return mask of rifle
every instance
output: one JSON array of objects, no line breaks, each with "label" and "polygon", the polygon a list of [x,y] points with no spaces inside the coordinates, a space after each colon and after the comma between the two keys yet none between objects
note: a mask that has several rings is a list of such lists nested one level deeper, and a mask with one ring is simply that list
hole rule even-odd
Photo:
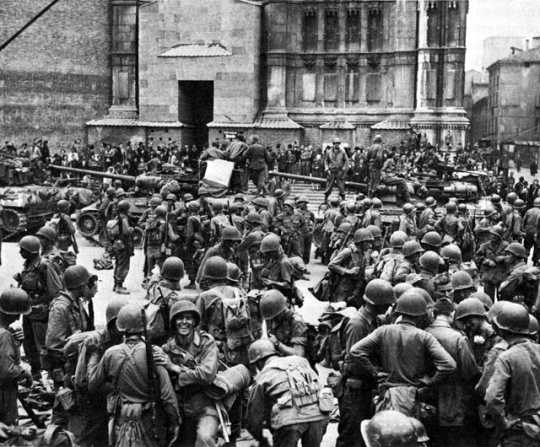
[{"label": "rifle", "polygon": [[224,412],[221,402],[215,402],[215,407],[216,409],[223,438],[226,444],[230,443],[230,436],[231,424],[228,417]]},{"label": "rifle", "polygon": [[46,427],[44,422],[34,411],[26,400],[20,395],[17,396],[17,397],[23,408],[31,420],[36,426],[38,428],[43,429]]},{"label": "rifle", "polygon": [[159,441],[159,436],[156,430],[157,426],[157,417],[156,408],[159,397],[156,380],[155,369],[152,346],[148,337],[146,313],[144,307],[141,310],[141,318],[143,326],[143,331],[146,354],[146,358],[149,390],[151,398],[151,408],[152,436],[154,440]]}]

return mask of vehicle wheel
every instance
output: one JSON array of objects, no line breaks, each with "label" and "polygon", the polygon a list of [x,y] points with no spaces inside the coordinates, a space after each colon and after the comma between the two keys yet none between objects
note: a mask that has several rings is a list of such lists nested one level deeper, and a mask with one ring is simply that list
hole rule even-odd
[{"label": "vehicle wheel", "polygon": [[135,227],[133,233],[133,239],[135,247],[136,248],[142,248],[143,242],[143,231],[140,227]]},{"label": "vehicle wheel", "polygon": [[3,228],[6,232],[10,233],[25,230],[26,220],[25,216],[18,212],[13,210],[5,209],[2,213]]},{"label": "vehicle wheel", "polygon": [[89,213],[81,214],[77,220],[77,227],[79,231],[83,236],[87,237],[91,237],[96,235],[99,231],[99,222],[97,216],[93,214]]}]

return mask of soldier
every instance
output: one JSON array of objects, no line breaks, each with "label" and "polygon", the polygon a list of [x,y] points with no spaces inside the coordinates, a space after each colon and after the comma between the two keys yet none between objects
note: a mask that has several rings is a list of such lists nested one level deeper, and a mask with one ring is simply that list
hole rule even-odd
[{"label": "soldier", "polygon": [[452,297],[455,304],[458,304],[465,299],[470,297],[476,290],[474,283],[471,277],[467,272],[463,271],[457,271],[450,275],[450,285],[452,293]]},{"label": "soldier", "polygon": [[391,186],[396,186],[397,191],[396,196],[403,201],[407,203],[410,199],[410,196],[406,181],[399,175],[406,175],[406,172],[400,172],[397,163],[399,157],[397,154],[392,157],[388,158],[384,163],[381,169],[382,177],[381,181],[386,185]]},{"label": "soldier", "polygon": [[296,200],[297,208],[297,213],[302,216],[303,225],[300,229],[300,235],[302,250],[302,258],[305,264],[309,264],[310,260],[313,234],[315,223],[315,214],[307,208],[308,200],[306,197],[302,196]]},{"label": "soldier", "polygon": [[398,266],[394,276],[394,284],[406,281],[407,276],[412,273],[416,273],[418,268],[418,264],[421,253],[424,251],[418,242],[413,240],[414,241],[406,241],[403,246],[402,251],[404,260]]},{"label": "soldier", "polygon": [[257,135],[251,135],[251,143],[245,153],[246,160],[249,177],[255,185],[257,189],[257,193],[262,195],[266,193],[266,184],[268,173],[268,164],[272,161],[272,157],[266,148],[259,143],[259,139]]},{"label": "soldier", "polygon": [[184,265],[181,259],[177,257],[168,257],[163,263],[161,268],[159,280],[152,282],[149,286],[147,292],[146,299],[151,303],[159,306],[163,317],[163,321],[166,325],[165,329],[168,333],[169,310],[172,305],[178,298],[179,293],[181,290],[180,280],[184,277]]},{"label": "soldier", "polygon": [[337,283],[333,292],[333,297],[335,301],[345,301],[351,306],[359,307],[361,303],[361,299],[365,285],[366,256],[368,252],[372,247],[373,237],[370,231],[366,229],[359,229],[354,233],[353,240],[353,244],[343,249],[333,258],[328,266],[328,270],[337,276]]},{"label": "soldier", "polygon": [[261,217],[262,221],[262,229],[268,232],[273,222],[272,215],[268,209],[269,205],[267,199],[263,197],[255,197],[252,202],[255,208],[255,212]]},{"label": "soldier", "polygon": [[427,251],[431,251],[439,253],[442,244],[442,240],[441,236],[438,232],[434,231],[430,231],[425,233],[421,239],[420,243],[423,249]]},{"label": "soldier", "polygon": [[[144,310],[140,304],[132,303],[122,307],[118,314],[116,323],[118,330],[124,334],[124,342],[106,350],[101,360],[91,356],[88,366],[88,389],[90,393],[98,392],[105,384],[111,390],[107,398],[107,408],[110,420],[109,445],[120,447],[128,439],[137,439],[137,445],[152,447],[163,445],[165,440],[174,441],[178,439],[180,420],[177,400],[167,371],[163,366],[154,364],[153,359],[149,359],[147,354],[148,350],[143,335],[145,328],[142,316]],[[153,354],[159,352],[158,348],[152,347]]]},{"label": "soldier", "polygon": [[140,228],[145,229],[146,227],[146,223],[152,218],[155,213],[156,208],[161,205],[162,201],[160,194],[154,194],[150,199],[148,203],[148,209],[144,210],[139,219],[137,224]]},{"label": "soldier", "polygon": [[241,267],[243,272],[247,272],[247,260],[237,251],[242,239],[242,236],[236,228],[229,226],[224,228],[221,237],[221,241],[207,250],[201,262],[197,275],[196,281],[200,284],[205,267],[205,264],[210,257],[219,256],[227,261],[233,262]]},{"label": "soldier", "polygon": [[330,253],[328,260],[330,261],[351,242],[354,231],[353,225],[349,221],[345,221],[340,224],[332,235],[329,244],[328,249]]},{"label": "soldier", "polygon": [[405,233],[409,238],[413,238],[417,236],[418,230],[415,219],[414,215],[415,207],[410,203],[405,203],[402,208],[403,212],[399,219],[399,230]]},{"label": "soldier", "polygon": [[531,268],[527,266],[527,253],[523,245],[516,242],[512,242],[504,249],[507,256],[506,263],[509,273],[506,279],[500,285],[498,296],[503,300],[519,302],[527,306],[528,309],[532,309],[537,300],[540,271],[536,268]]},{"label": "soldier", "polygon": [[[418,399],[419,389],[436,386],[453,373],[457,367],[455,362],[434,337],[420,328],[427,322],[427,307],[425,299],[418,293],[411,290],[402,294],[396,303],[395,312],[402,317],[397,323],[381,326],[351,347],[350,358],[355,364],[358,372],[373,384],[378,384],[379,394],[376,406],[377,411],[388,410],[396,410],[408,415],[415,414],[419,404]],[[434,374],[430,376],[428,365],[434,365]],[[373,359],[378,359],[379,370],[372,364]]]},{"label": "soldier", "polygon": [[513,206],[509,210],[504,216],[503,222],[505,226],[506,230],[504,236],[505,240],[521,242],[523,237],[522,227],[523,223],[522,211],[525,206],[525,202],[521,199],[517,199],[513,202]]},{"label": "soldier", "polygon": [[380,211],[382,207],[382,201],[377,198],[373,198],[371,202],[371,207],[365,212],[364,217],[362,221],[362,227],[366,227],[370,225],[374,225],[380,228],[382,227],[382,223]]},{"label": "soldier", "polygon": [[376,188],[380,184],[381,174],[381,170],[383,166],[386,155],[383,145],[382,137],[379,134],[374,137],[373,143],[368,150],[367,154],[368,172],[369,176],[368,185],[368,194],[372,196]]},{"label": "soldier", "polygon": [[116,321],[120,309],[130,303],[126,296],[112,298],[105,310],[106,328],[88,332],[83,340],[78,345],[75,339],[68,341],[64,349],[65,356],[70,356],[72,351],[78,352],[73,384],[76,395],[76,406],[70,410],[68,427],[75,437],[77,444],[82,447],[100,447],[108,443],[106,393],[102,390],[91,393],[88,390],[88,365],[92,363],[97,364],[106,350],[112,346],[122,343],[122,334],[117,330]]},{"label": "soldier", "polygon": [[333,140],[333,147],[325,153],[324,162],[325,171],[327,175],[327,184],[325,192],[325,202],[327,202],[335,184],[338,188],[339,194],[342,200],[345,200],[345,186],[344,177],[349,165],[348,157],[344,149],[340,147],[340,139],[336,137]]},{"label": "soldier", "polygon": [[196,277],[198,269],[198,265],[194,262],[193,253],[197,250],[199,242],[202,238],[202,228],[201,219],[199,214],[200,208],[199,202],[195,201],[189,201],[187,204],[187,214],[185,230],[185,242],[184,253],[185,255],[182,259],[184,263],[186,271],[190,281],[188,288],[191,288],[195,286]]},{"label": "soldier", "polygon": [[173,334],[163,347],[164,354],[155,354],[156,365],[163,365],[171,374],[174,387],[184,420],[182,441],[194,446],[216,446],[218,437],[219,421],[215,403],[204,392],[215,380],[218,369],[218,348],[212,336],[199,328],[201,316],[196,306],[188,300],[181,300],[174,303],[171,309],[170,324]]},{"label": "soldier", "polygon": [[225,363],[230,366],[241,364],[248,365],[247,348],[254,338],[251,327],[249,309],[246,295],[237,287],[228,285],[228,273],[227,262],[218,256],[213,256],[207,260],[202,278],[203,291],[199,296],[196,303],[201,317],[201,328],[213,336],[217,343]]},{"label": "soldier", "polygon": [[35,377],[39,377],[42,366],[40,357],[43,351],[47,326],[49,303],[64,288],[62,279],[53,265],[40,257],[40,243],[38,238],[34,236],[25,236],[19,241],[20,253],[24,260],[23,271],[14,276],[21,288],[29,295],[32,306],[32,310],[28,315],[24,315],[23,320],[24,339],[23,343],[24,351],[32,368],[32,373]]},{"label": "soldier", "polygon": [[364,297],[364,303],[357,312],[345,325],[344,331],[345,345],[345,360],[342,370],[341,388],[342,392],[338,397],[340,416],[336,446],[341,447],[348,446],[352,447],[361,446],[360,425],[361,421],[371,416],[371,401],[372,385],[357,375],[355,369],[350,367],[349,360],[347,356],[353,345],[375,330],[381,324],[377,315],[383,315],[394,302],[394,294],[391,284],[387,281],[379,279],[374,279],[367,284]]},{"label": "soldier", "polygon": [[330,208],[324,212],[322,227],[321,253],[323,254],[322,261],[326,265],[329,261],[330,253],[329,247],[333,233],[338,228],[342,221],[343,217],[339,209],[339,200],[335,198],[330,200]]},{"label": "soldier", "polygon": [[390,245],[391,247],[390,251],[383,255],[381,260],[375,270],[375,275],[384,280],[389,281],[392,285],[396,285],[396,276],[399,266],[403,261],[404,259],[402,250],[403,246],[407,240],[407,234],[396,230],[390,237]]},{"label": "soldier", "polygon": [[455,202],[448,202],[446,205],[446,215],[444,216],[436,223],[435,228],[444,239],[445,235],[451,242],[459,241],[464,230],[461,220],[457,217],[457,206]]},{"label": "soldier", "polygon": [[[247,429],[258,442],[283,447],[295,447],[301,439],[302,447],[316,447],[320,446],[329,417],[320,410],[319,394],[321,390],[316,372],[312,370],[308,362],[303,358],[296,355],[290,355],[283,357],[279,357],[274,346],[269,340],[260,339],[253,343],[249,349],[250,364],[256,368],[255,382],[251,390],[248,405]],[[264,425],[270,427],[271,435],[265,436]],[[277,402],[285,402],[278,406]]]},{"label": "soldier", "polygon": [[27,386],[31,386],[32,382],[31,368],[28,364],[21,362],[20,347],[20,341],[16,337],[10,325],[19,319],[21,315],[28,315],[31,311],[31,304],[28,295],[24,290],[20,289],[10,288],[1,293],[0,298],[0,349],[2,353],[0,361],[0,391],[2,398],[2,404],[0,407],[0,423],[8,425],[16,425],[18,418],[18,410],[17,401],[18,383],[22,382]]},{"label": "soldier", "polygon": [[56,232],[52,226],[46,225],[38,230],[35,235],[40,239],[41,249],[41,254],[42,258],[49,262],[51,266],[55,267],[57,273],[61,278],[66,268],[67,264],[61,254],[56,248],[55,244],[57,239]]},{"label": "soldier", "polygon": [[114,283],[113,292],[120,294],[129,294],[129,292],[124,286],[124,282],[130,267],[130,258],[134,255],[133,229],[129,223],[128,213],[130,208],[130,203],[125,200],[121,200],[118,205],[118,213],[116,220],[115,228],[112,234],[116,235],[112,248],[112,252],[115,259],[114,274]]},{"label": "soldier", "polygon": [[389,410],[377,413],[371,419],[362,421],[361,428],[362,439],[367,447],[425,447],[429,439],[425,434],[425,429],[420,421],[396,411]]},{"label": "soldier", "polygon": [[212,204],[212,210],[214,213],[213,217],[210,220],[210,244],[215,244],[219,242],[222,236],[223,229],[232,225],[228,217],[225,213],[223,204],[220,202],[216,202]]},{"label": "soldier", "polygon": [[494,420],[495,426],[499,428],[499,442],[501,447],[523,446],[534,447],[540,446],[538,435],[540,428],[538,421],[538,413],[540,398],[540,379],[539,375],[540,367],[540,346],[529,339],[529,315],[524,307],[516,303],[508,303],[502,312],[495,316],[494,320],[497,330],[508,344],[509,348],[500,354],[495,363],[494,372],[487,389],[485,398],[488,412]]},{"label": "soldier", "polygon": [[434,279],[439,272],[439,269],[442,261],[439,255],[433,251],[426,251],[419,257],[419,272],[420,280],[414,283],[414,286],[419,287],[427,291],[432,298],[435,298],[435,286]]},{"label": "soldier", "polygon": [[260,245],[260,252],[262,256],[263,265],[260,269],[260,281],[265,288],[279,289],[291,302],[293,298],[293,268],[288,258],[284,253],[280,243],[280,239],[277,235],[270,233],[263,238]]},{"label": "soldier", "polygon": [[244,214],[244,207],[241,203],[235,202],[230,205],[230,221],[232,226],[238,229],[238,231],[243,235],[246,230],[246,220]]},{"label": "soldier", "polygon": [[164,246],[168,230],[166,221],[167,211],[165,206],[160,205],[155,208],[153,213],[149,215],[145,223],[144,240],[144,250],[145,254],[144,273],[143,271],[144,279],[143,286],[146,286],[147,282],[149,281],[155,266],[161,267],[164,254]]},{"label": "soldier", "polygon": [[534,198],[533,207],[527,210],[523,218],[524,245],[528,253],[533,247],[533,255],[532,260],[535,265],[540,257],[540,252],[538,248],[536,248],[535,242],[540,220],[540,197]]},{"label": "soldier", "polygon": [[435,229],[435,225],[437,221],[437,217],[436,215],[435,208],[437,204],[436,200],[432,196],[427,197],[425,201],[426,207],[420,214],[418,218],[418,223],[419,237],[422,237],[426,233]]},{"label": "soldier", "polygon": [[276,218],[274,222],[274,232],[280,236],[281,240],[282,246],[287,256],[302,256],[303,248],[301,237],[301,228],[305,225],[304,220],[301,214],[295,212],[295,204],[293,200],[288,199],[284,201],[283,210]]},{"label": "soldier", "polygon": [[490,228],[490,241],[483,243],[476,253],[475,258],[476,263],[480,268],[480,273],[485,292],[493,299],[498,288],[506,273],[505,256],[504,251],[509,243],[502,239],[503,228],[499,226]]},{"label": "soldier", "polygon": [[300,315],[288,307],[286,298],[282,293],[277,290],[272,289],[265,292],[262,297],[260,303],[260,310],[262,318],[266,321],[268,338],[273,344],[278,355],[286,356],[295,355],[303,357],[307,357],[307,327]]},{"label": "soldier", "polygon": [[449,299],[440,299],[434,306],[435,321],[425,330],[435,337],[456,362],[457,366],[455,374],[448,380],[439,385],[437,403],[437,422],[431,433],[434,445],[445,447],[453,446],[460,447],[471,447],[476,445],[474,423],[475,419],[473,399],[474,393],[474,385],[480,374],[480,370],[476,362],[467,337],[452,327],[453,320],[452,315],[454,307]]},{"label": "soldier", "polygon": [[57,204],[57,209],[58,213],[54,215],[51,221],[57,233],[57,246],[60,251],[68,251],[72,246],[75,253],[76,254],[80,253],[78,247],[75,237],[75,229],[68,214],[70,205],[67,200],[59,200]]}]

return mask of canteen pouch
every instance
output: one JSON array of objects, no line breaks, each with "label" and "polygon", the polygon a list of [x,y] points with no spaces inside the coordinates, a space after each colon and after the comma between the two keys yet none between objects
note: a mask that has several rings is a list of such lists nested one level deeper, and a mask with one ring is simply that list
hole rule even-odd
[{"label": "canteen pouch", "polygon": [[75,397],[73,392],[70,388],[61,387],[58,392],[56,396],[56,400],[60,405],[63,409],[67,411],[71,409],[75,406]]},{"label": "canteen pouch", "polygon": [[329,413],[333,410],[335,406],[334,397],[333,393],[330,387],[323,387],[320,391],[318,396],[318,400],[319,408],[322,413]]}]

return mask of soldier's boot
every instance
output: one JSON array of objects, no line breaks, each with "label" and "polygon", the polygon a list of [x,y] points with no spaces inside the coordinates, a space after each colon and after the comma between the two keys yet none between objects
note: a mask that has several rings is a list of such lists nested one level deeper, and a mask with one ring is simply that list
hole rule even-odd
[{"label": "soldier's boot", "polygon": [[115,285],[113,289],[113,292],[123,295],[128,295],[131,293],[122,285]]}]

